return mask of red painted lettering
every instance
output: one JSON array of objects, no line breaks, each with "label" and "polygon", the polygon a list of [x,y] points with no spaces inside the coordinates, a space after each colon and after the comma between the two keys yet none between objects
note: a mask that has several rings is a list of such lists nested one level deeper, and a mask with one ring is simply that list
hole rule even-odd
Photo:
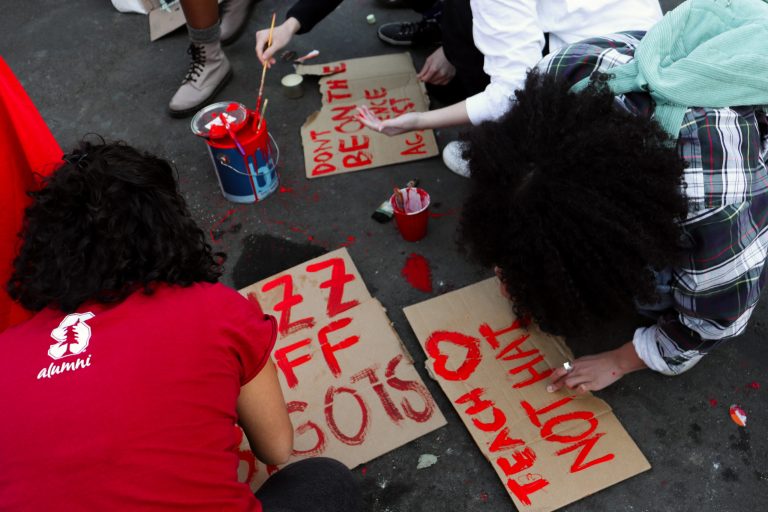
[{"label": "red painted lettering", "polygon": [[292,307],[302,302],[304,298],[299,294],[293,294],[293,280],[291,274],[285,274],[263,285],[262,290],[265,293],[279,286],[283,285],[283,299],[274,306],[274,310],[280,313],[280,319],[278,325],[278,329],[281,335],[286,335],[300,330],[306,328],[310,328],[314,326],[314,319],[309,317],[290,323],[290,315]]},{"label": "red painted lettering", "polygon": [[356,154],[345,155],[342,160],[342,163],[345,168],[354,168],[361,167],[372,164],[373,160],[373,154],[368,151],[361,151]]},{"label": "red painted lettering", "polygon": [[421,410],[416,410],[407,398],[403,398],[401,405],[406,416],[415,421],[420,423],[428,421],[434,413],[435,404],[428,390],[420,383],[416,381],[405,381],[395,377],[395,371],[400,362],[404,358],[403,354],[399,354],[389,361],[385,373],[387,384],[391,387],[400,391],[411,391],[415,393],[422,399],[425,407]]},{"label": "red painted lettering", "polygon": [[328,174],[335,171],[336,167],[330,164],[325,163],[321,163],[313,167],[311,174],[314,176]]},{"label": "red painted lettering", "polygon": [[614,454],[610,453],[598,458],[585,463],[584,462],[589,453],[597,442],[605,433],[598,433],[587,439],[582,440],[556,452],[556,455],[561,455],[575,450],[578,448],[582,448],[579,452],[575,460],[570,469],[571,474],[601,463],[614,459]]},{"label": "red painted lettering", "polygon": [[406,137],[405,142],[408,148],[404,150],[399,153],[403,156],[410,155],[418,155],[427,153],[421,132],[414,132],[413,135],[416,140],[412,140],[408,137]]},{"label": "red painted lettering", "polygon": [[[314,446],[306,450],[299,450],[295,448],[291,451],[293,456],[317,456],[324,452],[326,445],[325,435],[320,427],[313,422],[308,420],[296,427],[295,431],[300,437],[310,431],[315,433],[316,439]],[[306,402],[296,401],[292,401],[287,404],[287,410],[289,415],[295,412],[304,412],[308,405]]]},{"label": "red painted lettering", "polygon": [[572,397],[565,397],[537,410],[527,401],[521,401],[520,403],[528,416],[529,419],[533,425],[540,428],[542,423],[539,417],[540,416],[566,404],[572,400]]},{"label": "red painted lettering", "polygon": [[343,138],[339,140],[339,151],[344,152],[360,151],[369,148],[370,142],[370,138],[366,135],[362,135],[362,140],[358,139],[358,135],[352,135],[349,140],[351,145],[347,146],[346,142]]},{"label": "red painted lettering", "polygon": [[410,98],[390,98],[389,102],[393,112],[397,115],[401,115],[414,109],[415,105]]},{"label": "red painted lettering", "polygon": [[491,453],[510,449],[525,444],[523,440],[509,437],[509,427],[505,427],[499,431],[493,442],[490,445],[489,450]]},{"label": "red painted lettering", "polygon": [[496,459],[496,463],[506,476],[511,476],[519,472],[532,467],[536,460],[536,456],[532,449],[528,447],[514,452],[510,457],[514,460],[514,464],[510,464],[510,461],[504,457],[500,457]]},{"label": "red painted lettering", "polygon": [[509,478],[506,483],[509,490],[525,505],[532,505],[529,496],[545,487],[550,484],[545,478],[537,479],[524,484],[520,484],[512,478]]},{"label": "red painted lettering", "polygon": [[[435,331],[430,336],[425,343],[425,349],[429,357],[434,360],[433,370],[439,375],[447,380],[456,381],[463,381],[469,378],[481,361],[482,355],[479,346],[479,340],[473,337],[465,335],[460,333],[448,331]],[[450,343],[456,346],[462,347],[466,349],[466,355],[460,365],[454,370],[447,368],[448,356],[440,351],[440,344],[445,342]]]},{"label": "red painted lettering", "polygon": [[490,400],[484,399],[480,396],[486,391],[481,388],[476,388],[456,399],[455,404],[463,404],[469,402],[472,404],[466,409],[465,413],[473,416],[489,408],[491,408],[493,419],[488,422],[484,422],[476,418],[472,418],[473,424],[479,429],[485,432],[494,432],[502,428],[506,422],[506,416],[503,411],[495,407],[495,403]]},{"label": "red painted lettering", "polygon": [[381,402],[386,413],[393,422],[397,424],[404,419],[402,415],[394,404],[390,395],[384,387],[382,383],[380,383],[373,367],[369,367],[359,372],[352,377],[351,381],[355,383],[361,380],[368,379]]},{"label": "red painted lettering", "polygon": [[336,115],[332,115],[332,121],[342,121],[334,127],[334,131],[341,133],[351,133],[359,131],[365,126],[356,115],[356,105],[351,105],[345,106],[341,106],[334,107],[330,110],[336,113]]},{"label": "red painted lettering", "polygon": [[322,68],[322,75],[327,75],[341,73],[346,71],[346,62],[339,62],[336,66],[324,65]]},{"label": "red painted lettering", "polygon": [[348,91],[348,81],[345,79],[338,79],[336,80],[329,80],[326,82],[327,90],[327,102],[330,103],[334,102],[335,100],[346,99],[351,98],[351,93],[347,92],[340,92],[336,90],[341,90]]},{"label": "red painted lettering", "polygon": [[[550,441],[562,443],[574,443],[580,441],[594,432],[597,427],[598,421],[592,412],[584,411],[577,411],[560,415],[550,419],[543,426],[540,433],[543,438]],[[554,434],[554,428],[561,423],[579,420],[589,423],[587,429],[578,435]]]},{"label": "red painted lettering", "polygon": [[366,101],[367,100],[373,100],[387,97],[387,92],[386,88],[382,87],[381,89],[377,89],[367,90],[364,91]]},{"label": "red painted lettering", "polygon": [[287,354],[299,348],[305,347],[309,345],[311,341],[310,339],[305,339],[278,349],[274,351],[274,356],[278,367],[282,372],[290,389],[295,388],[298,384],[298,380],[294,371],[294,368],[304,364],[311,360],[311,354],[306,354],[302,355],[295,359],[289,361]]},{"label": "red painted lettering", "polygon": [[[342,387],[337,389],[331,386],[326,393],[325,402],[325,415],[326,421],[333,435],[341,442],[351,446],[358,445],[363,443],[370,424],[369,413],[367,405],[354,389]],[[340,393],[347,393],[356,399],[361,411],[361,425],[358,431],[353,436],[348,436],[342,432],[339,428],[333,413],[333,408],[335,396]]]},{"label": "red painted lettering", "polygon": [[342,302],[343,298],[344,288],[346,284],[355,280],[355,275],[346,272],[345,263],[342,258],[332,258],[308,266],[306,270],[309,272],[316,272],[330,267],[332,271],[329,279],[320,284],[320,288],[327,288],[330,290],[327,304],[327,313],[330,318],[359,304],[357,300]]},{"label": "red painted lettering", "polygon": [[497,350],[500,346],[498,338],[501,335],[521,328],[521,324],[520,320],[516,319],[510,326],[495,332],[488,324],[482,324],[479,328],[479,332],[490,346],[492,349]]},{"label": "red painted lettering", "polygon": [[328,338],[329,333],[342,329],[350,324],[352,320],[351,318],[344,318],[334,321],[320,329],[318,333],[318,337],[322,352],[326,362],[330,370],[335,377],[340,377],[341,371],[335,352],[348,348],[358,342],[360,337],[356,335],[350,336],[335,344],[329,343]]},{"label": "red painted lettering", "polygon": [[313,160],[317,165],[314,166],[311,172],[312,175],[321,175],[330,173],[336,170],[335,166],[327,162],[333,158],[333,154],[331,152],[331,138],[319,138],[322,136],[328,136],[331,132],[328,130],[317,132],[311,129],[310,133],[310,137],[313,142],[318,143],[319,141],[319,146],[313,149]]},{"label": "red painted lettering", "polygon": [[539,356],[517,367],[511,369],[507,372],[512,375],[515,375],[523,371],[528,371],[531,376],[529,379],[513,384],[513,388],[520,389],[540,381],[548,377],[553,371],[552,367],[540,372],[534,366],[544,361],[544,355],[539,355]]}]

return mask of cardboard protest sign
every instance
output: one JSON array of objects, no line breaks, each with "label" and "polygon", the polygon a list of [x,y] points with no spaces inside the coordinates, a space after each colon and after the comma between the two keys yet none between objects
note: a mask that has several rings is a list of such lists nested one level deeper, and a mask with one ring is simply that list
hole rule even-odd
[{"label": "cardboard protest sign", "polygon": [[[341,461],[351,468],[368,461],[438,428],[446,423],[431,395],[420,378],[379,302],[371,297],[346,249],[339,249],[247,287],[239,292],[258,301],[264,312],[275,316],[278,324],[278,338],[272,354],[294,428],[294,450],[289,462],[312,456],[324,455]],[[256,489],[276,467],[264,467],[255,460],[245,438],[241,437],[240,453],[241,457],[240,478]]]},{"label": "cardboard protest sign", "polygon": [[552,369],[571,359],[572,355],[561,339],[545,335],[533,325],[526,329],[514,315],[509,303],[500,293],[498,280],[493,278],[407,308],[404,312],[428,357],[427,368],[441,386],[484,455],[491,463],[519,510],[545,512],[554,510],[648,469],[650,465],[605,402],[590,395],[575,395],[571,389],[549,394],[545,389]]},{"label": "cardboard protest sign", "polygon": [[407,112],[428,110],[428,102],[425,87],[417,78],[410,54],[403,53],[339,61],[325,64],[297,66],[297,73],[304,75],[323,75],[319,82],[322,99],[322,108],[307,119],[301,130],[307,178],[313,178],[357,171],[436,156],[438,151],[433,130],[423,130],[390,137],[366,128],[357,117],[356,106],[367,104],[379,119],[390,119]]}]

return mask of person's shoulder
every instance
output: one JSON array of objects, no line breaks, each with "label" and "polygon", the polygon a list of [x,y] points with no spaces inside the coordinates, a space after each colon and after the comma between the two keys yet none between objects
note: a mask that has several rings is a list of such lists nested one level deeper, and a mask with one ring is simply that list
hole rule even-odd
[{"label": "person's shoulder", "polygon": [[641,31],[628,31],[598,37],[594,37],[563,46],[544,57],[537,65],[540,71],[576,81],[597,71],[607,71],[611,68],[625,64],[633,60],[635,51],[645,33]]}]

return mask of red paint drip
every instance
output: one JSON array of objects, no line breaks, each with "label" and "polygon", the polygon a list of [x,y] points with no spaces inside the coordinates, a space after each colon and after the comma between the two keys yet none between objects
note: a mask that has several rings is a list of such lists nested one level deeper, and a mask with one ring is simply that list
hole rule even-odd
[{"label": "red paint drip", "polygon": [[401,273],[412,286],[417,289],[424,292],[431,293],[433,290],[431,273],[428,260],[419,254],[412,253],[407,259]]},{"label": "red paint drip", "polygon": [[718,405],[718,401],[716,399],[712,398],[710,398],[709,401],[709,403],[711,407],[715,407]]},{"label": "red paint drip", "polygon": [[760,388],[760,384],[756,381],[754,381],[750,383],[745,387],[755,390],[759,390]]}]

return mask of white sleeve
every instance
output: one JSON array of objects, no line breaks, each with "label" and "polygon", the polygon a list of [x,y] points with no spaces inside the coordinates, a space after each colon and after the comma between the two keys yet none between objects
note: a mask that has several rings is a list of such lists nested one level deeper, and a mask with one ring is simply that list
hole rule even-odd
[{"label": "white sleeve", "polygon": [[539,25],[536,0],[470,0],[473,18],[473,36],[476,47],[484,54],[484,70],[490,78],[490,83],[484,91],[466,99],[467,113],[472,124],[478,124],[484,121],[498,118],[508,110],[515,90],[522,87],[528,69],[533,68],[541,58],[544,45],[544,35]]},{"label": "white sleeve", "polygon": [[669,376],[680,374],[690,369],[700,361],[704,354],[694,350],[682,351],[677,346],[657,324],[649,327],[643,327],[636,329],[632,340],[634,348],[638,356],[650,369]]}]

